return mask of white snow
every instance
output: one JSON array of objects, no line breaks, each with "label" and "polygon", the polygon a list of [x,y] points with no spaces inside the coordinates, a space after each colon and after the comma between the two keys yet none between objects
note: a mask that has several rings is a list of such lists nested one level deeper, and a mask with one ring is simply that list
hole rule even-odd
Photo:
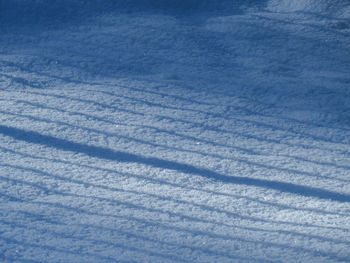
[{"label": "white snow", "polygon": [[0,262],[302,262],[350,262],[350,37],[349,1],[297,1],[213,1],[127,0],[122,2],[105,0],[87,2],[82,0],[46,1],[17,0],[0,2]]}]

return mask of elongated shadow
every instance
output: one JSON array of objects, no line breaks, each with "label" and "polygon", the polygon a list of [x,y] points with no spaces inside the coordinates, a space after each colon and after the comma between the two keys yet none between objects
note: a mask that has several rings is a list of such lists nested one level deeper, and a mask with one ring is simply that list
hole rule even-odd
[{"label": "elongated shadow", "polygon": [[[30,204],[42,205],[65,211],[72,211],[72,212],[86,215],[97,216],[95,215],[110,217],[118,219],[127,219],[128,221],[132,221],[145,227],[153,226],[162,229],[170,230],[191,235],[201,236],[228,241],[228,242],[237,241],[249,244],[259,245],[269,247],[273,247],[277,248],[286,249],[298,252],[304,252],[313,255],[328,257],[335,259],[339,261],[345,261],[345,258],[337,256],[335,253],[329,253],[320,251],[316,251],[312,249],[299,246],[292,246],[284,244],[273,242],[264,242],[258,241],[236,236],[237,237],[232,237],[229,235],[220,233],[216,233],[195,229],[191,229],[186,227],[178,226],[174,226],[166,224],[152,220],[147,220],[132,216],[116,215],[112,214],[98,213],[81,208],[69,206],[64,204],[56,203],[35,201]],[[220,253],[221,257],[226,255]],[[250,259],[251,262],[254,259]]]},{"label": "elongated shadow", "polygon": [[120,151],[115,151],[111,149],[83,144],[47,135],[43,135],[37,132],[20,129],[3,125],[0,125],[0,133],[18,140],[24,141],[29,143],[33,143],[55,148],[59,150],[82,153],[91,157],[115,161],[122,162],[129,162],[149,165],[153,167],[174,170],[184,173],[198,175],[210,179],[226,183],[261,187],[289,193],[296,194],[307,197],[313,197],[321,199],[328,199],[341,202],[350,202],[350,195],[339,193],[318,188],[277,181],[272,181],[261,179],[233,176],[229,176],[212,171],[208,169],[198,167],[188,164],[166,160],[154,157],[147,157],[126,152]]},{"label": "elongated shadow", "polygon": [[[184,139],[210,144],[215,147],[220,146],[218,147],[223,147],[231,149],[234,149],[243,153],[258,155],[260,154],[250,149],[245,149],[247,148],[240,147],[233,145],[228,145],[196,137],[179,133],[165,129],[160,128],[148,125],[137,125],[133,124],[136,126],[142,128],[150,129],[159,132]],[[73,114],[83,116],[89,119],[92,119],[114,125],[119,125],[118,123],[111,121],[107,119],[79,112],[74,112],[60,109],[52,107],[37,103],[34,103],[22,100],[17,100],[17,102],[25,104],[33,107],[42,108],[53,110],[65,113]],[[228,158],[218,155],[210,155],[217,158]],[[199,154],[201,153],[194,151],[187,150],[187,151]],[[126,139],[133,140],[132,138],[128,138]],[[174,148],[175,151],[179,149]],[[22,116],[30,118],[24,115]],[[48,119],[44,121],[49,121]],[[184,151],[183,149],[180,150]],[[1,114],[1,109],[0,112]],[[65,124],[68,125],[70,124]],[[208,155],[210,154],[205,154]]]},{"label": "elongated shadow", "polygon": [[[132,190],[128,190],[89,182],[81,180],[63,177],[58,175],[49,174],[39,170],[27,167],[16,166],[8,164],[0,164],[0,166],[33,172],[42,176],[56,179],[62,181],[67,181],[74,184],[78,184],[101,189],[118,193],[125,192],[138,195],[142,194],[160,200],[174,202],[178,204],[183,204],[197,207],[206,211],[222,213],[230,217],[238,218],[241,220],[249,220],[254,222],[259,221],[259,222],[279,224],[308,227],[319,227],[318,225],[293,223],[286,221],[267,220],[256,217],[239,215],[239,214],[217,208],[173,198],[150,193]],[[104,168],[100,168],[78,164],[66,161],[44,158],[44,160],[68,164],[86,168],[100,170],[105,172],[118,174],[118,176],[128,177],[128,178],[132,177],[148,181],[154,184],[166,185],[169,186],[184,189],[200,191],[204,193],[219,196],[226,196],[236,198],[244,198],[251,202],[257,202],[264,205],[275,206],[284,209],[290,209],[298,211],[303,211],[314,212],[322,214],[329,214],[343,216],[348,214],[337,213],[315,209],[291,207],[291,206],[269,202],[254,198],[222,193],[203,189],[188,187],[183,185],[171,183],[166,181],[154,179],[147,177],[128,173],[126,174],[122,174],[114,170]],[[0,197],[10,201],[21,201],[16,197],[0,192]],[[322,228],[335,229],[339,229],[343,231],[350,231],[346,228],[326,226],[322,226]],[[54,192],[52,189],[44,188],[40,184],[38,189],[47,192]],[[7,179],[3,178],[8,181],[15,181],[9,178]],[[29,155],[21,154],[22,156],[29,157]],[[16,183],[20,183],[18,179]],[[28,185],[31,183],[24,183]],[[35,187],[35,185],[30,185]]]},{"label": "elongated shadow", "polygon": [[[70,127],[95,133],[101,134],[108,137],[117,137],[121,139],[124,139],[138,143],[155,147],[165,148],[176,151],[192,153],[197,154],[204,156],[209,156],[214,158],[225,159],[229,159],[229,158],[221,155],[209,153],[204,153],[200,151],[187,149],[176,147],[171,147],[164,144],[160,144],[147,141],[128,136],[114,134],[110,132],[102,131],[97,129],[74,125],[70,124],[66,122],[58,121],[53,121],[49,119],[40,118],[27,115],[8,112],[2,111],[0,109],[0,115],[1,113],[9,115],[23,117],[35,121],[37,121],[62,125]],[[235,150],[245,153],[254,154],[258,154],[253,151],[241,147],[233,146],[227,146],[223,144],[219,145],[209,141],[207,141],[204,143],[211,143],[215,145],[215,146],[228,147]],[[175,133],[164,130],[153,128],[154,130],[159,131],[166,132],[170,134],[175,136]],[[191,140],[195,140],[205,142],[204,141],[193,137]],[[184,139],[189,139],[190,137],[181,135]],[[147,128],[147,126],[139,126],[142,127]],[[238,158],[237,161],[241,161]],[[334,179],[333,177],[329,179]],[[301,172],[296,172],[299,173]]]},{"label": "elongated shadow", "polygon": [[[269,206],[277,207],[281,209],[288,209],[298,211],[303,211],[322,214],[338,215],[343,216],[348,214],[333,212],[314,208],[298,207],[262,200],[262,199],[225,193],[201,188],[196,188],[170,182],[165,180],[161,180],[145,176],[128,173],[121,173],[115,170],[76,163],[65,160],[53,159],[45,157],[41,157],[28,154],[6,148],[0,146],[0,150],[21,156],[27,158],[27,157],[57,163],[84,168],[93,169],[93,170],[106,172],[114,174],[118,176],[141,179],[149,182],[153,184],[157,184],[171,186],[171,187],[197,191],[212,195],[230,197],[237,199],[243,198],[251,202]],[[171,198],[155,194],[151,194],[147,192],[138,192],[133,190],[129,190],[97,184],[89,183],[85,181],[62,177],[50,174],[50,178],[52,176],[60,180],[65,180],[71,182],[71,183],[82,184],[106,190],[121,192],[119,191],[135,194],[141,194],[167,201],[174,201],[180,204],[188,204],[203,208],[210,209],[207,211],[214,211],[225,214],[232,215],[229,211],[185,201],[183,200]],[[7,195],[0,192],[0,196],[7,200],[14,201],[20,201],[15,197]],[[282,224],[291,224],[296,226],[300,226],[300,224],[283,221],[270,221],[270,222]],[[42,171],[36,170],[28,167],[24,169],[34,172],[44,173]],[[327,226],[326,228],[333,229],[339,229],[348,231],[348,229]],[[16,168],[21,168],[18,166],[11,166],[7,163],[5,166]],[[253,220],[257,220],[257,218],[250,218]],[[303,226],[314,226],[308,224]],[[237,217],[237,213],[233,215]]]},{"label": "elongated shadow", "polygon": [[[235,135],[250,139],[256,140],[260,142],[290,146],[294,147],[297,146],[306,149],[324,149],[317,146],[294,142],[293,144],[276,139],[270,138],[265,138],[250,134],[234,131]],[[109,108],[115,110],[137,115],[144,116],[145,114],[120,108],[99,103],[94,101],[86,100],[55,94],[49,94],[32,91],[26,91],[27,93],[58,98],[68,99],[73,101],[77,101],[85,103],[91,103],[99,107]],[[232,135],[233,131],[217,128],[217,127],[193,121],[185,120],[162,115],[156,115],[157,118],[168,120],[170,121],[182,123],[204,128],[211,131]],[[253,150],[231,145],[231,146],[219,144],[198,138],[195,138],[196,141],[201,141],[205,143],[209,143],[215,146],[220,146],[233,148],[239,151],[251,154],[260,154]],[[145,125],[141,126],[147,128],[175,136],[180,136],[186,139],[194,139],[193,137],[184,135],[167,130]],[[21,100],[17,100],[18,102],[37,107],[46,108],[63,112],[67,112],[60,109],[49,107],[45,105]],[[110,124],[117,124],[107,120],[79,112],[68,112],[70,113],[77,114],[86,117],[95,119],[99,121],[107,122]],[[289,170],[296,173],[314,176],[314,175],[299,171]],[[349,151],[345,150],[337,150],[342,154],[349,155]],[[255,121],[243,120],[235,119],[239,121],[255,124]],[[266,126],[274,130],[279,129],[280,128],[271,125]],[[113,93],[97,91],[103,93],[110,94],[114,97]],[[210,155],[215,158],[219,158],[223,156]],[[332,164],[332,166],[343,168],[343,167]],[[199,152],[186,150],[189,152],[197,153]],[[283,129],[283,131],[287,131],[289,129]],[[136,139],[126,138],[127,139],[135,140]],[[317,140],[320,138],[311,138]],[[22,117],[30,117],[24,115]],[[331,149],[332,153],[335,150]],[[180,150],[175,148],[174,148],[174,150]],[[290,158],[294,158],[291,155]]]},{"label": "elongated shadow", "polygon": [[[219,224],[223,226],[231,228],[233,225],[224,223],[187,215],[182,213],[174,212],[164,210],[155,208],[150,208],[130,202],[103,197],[77,194],[59,191],[39,184],[23,180],[0,176],[0,181],[11,182],[17,184],[30,186],[46,193],[50,193],[74,198],[93,199],[96,201],[107,202],[112,205],[119,206],[124,206],[141,211],[167,215],[172,218],[179,218],[195,222],[211,224],[215,225]],[[238,218],[241,220],[259,221],[267,223],[271,223],[274,221],[269,221],[262,219],[239,215],[226,211],[205,205],[197,204],[185,201],[155,195],[145,194],[158,200],[163,200],[177,203],[178,204],[192,205],[202,209],[205,211],[213,211],[224,214],[227,216],[234,218]],[[42,176],[51,177],[59,180],[72,182],[79,184],[84,184],[90,186],[117,192],[127,192],[138,195],[143,194],[142,192],[124,190],[96,185],[85,182],[63,178],[62,177],[50,174],[34,169],[9,165],[9,164],[4,165],[0,164],[1,166],[24,170],[32,171]],[[252,227],[235,226],[236,229],[242,229],[250,231],[259,231],[269,233],[277,233],[298,236],[317,239],[325,242],[329,242],[349,244],[348,242],[320,236],[310,234],[306,234],[285,230],[277,230],[279,231],[263,229]],[[21,199],[16,201],[22,201]]]},{"label": "elongated shadow", "polygon": [[[178,257],[174,255],[168,255],[158,252],[154,252],[154,251],[141,248],[135,246],[131,246],[127,244],[123,244],[122,241],[118,240],[119,242],[111,240],[105,240],[90,238],[84,238],[85,241],[91,242],[97,244],[103,244],[107,246],[112,247],[116,249],[128,250],[135,253],[141,253],[141,254],[153,256],[165,259],[172,259],[177,261],[175,262],[185,262],[189,263],[191,261]],[[82,239],[71,234],[59,232],[48,228],[47,229],[19,223],[5,220],[0,220],[0,224],[10,226],[13,228],[26,230],[33,230],[41,235],[49,235],[60,238],[65,239],[71,240],[76,242]],[[91,253],[89,256],[92,256],[99,259],[99,260],[103,260],[107,258],[113,261],[120,262],[125,262],[123,261],[119,261],[119,259],[110,258],[105,256]],[[65,254],[75,254],[79,255],[80,254],[67,250]],[[47,250],[49,247],[43,244],[37,245],[42,247]],[[134,235],[135,238],[139,239],[143,239],[142,236]],[[171,244],[172,246],[177,245],[175,244]],[[134,262],[133,260],[129,263]],[[130,261],[125,261],[126,263]]]},{"label": "elongated shadow", "polygon": [[[156,147],[166,147],[171,150],[187,152],[198,154],[205,156],[209,156],[222,159],[223,158],[247,164],[253,166],[275,170],[278,172],[285,172],[292,173],[324,179],[329,179],[333,180],[336,178],[332,178],[327,176],[321,176],[313,173],[286,168],[281,168],[257,162],[248,161],[248,160],[240,158],[236,158],[234,159],[219,155],[216,154],[204,153],[198,151],[185,149],[174,147],[169,147],[164,145],[148,142],[134,138],[122,135],[117,135],[121,138]],[[166,133],[175,136],[179,136],[185,139],[196,140],[202,142],[211,144],[215,146],[229,147],[233,149],[251,154],[259,154],[249,149],[246,149],[241,147],[233,146],[227,146],[223,144],[214,143],[210,141],[197,138],[186,135],[179,134],[168,130],[156,128],[151,126],[143,125],[139,127],[141,127],[156,130],[154,131]],[[42,121],[48,123],[55,123],[75,128],[86,130],[90,132],[94,132],[106,135],[107,136],[117,136],[114,134],[105,132],[91,128],[82,127],[63,122],[56,122],[48,119],[44,119],[27,115],[22,115],[6,112],[2,112],[0,109],[0,113],[8,114],[28,118],[35,121]],[[19,101],[33,106],[51,108],[37,104],[30,103],[19,100]],[[349,183],[349,180],[345,179],[341,179],[335,179],[345,183]],[[74,114],[80,114],[89,117],[90,115],[83,114],[79,113]],[[50,109],[58,110],[54,108]]]}]

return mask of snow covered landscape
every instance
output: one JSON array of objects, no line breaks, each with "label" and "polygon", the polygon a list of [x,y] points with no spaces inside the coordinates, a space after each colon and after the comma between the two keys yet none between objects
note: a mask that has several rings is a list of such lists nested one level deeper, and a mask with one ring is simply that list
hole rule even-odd
[{"label": "snow covered landscape", "polygon": [[94,0],[0,0],[0,262],[209,262],[265,262],[302,263],[350,262],[350,0],[344,0],[202,0]]}]

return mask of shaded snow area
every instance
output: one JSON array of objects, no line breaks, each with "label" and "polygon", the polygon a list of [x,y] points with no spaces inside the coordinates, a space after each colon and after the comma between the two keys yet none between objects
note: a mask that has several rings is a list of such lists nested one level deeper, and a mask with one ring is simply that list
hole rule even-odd
[{"label": "shaded snow area", "polygon": [[317,263],[350,262],[350,4],[349,0],[213,1],[128,0],[124,1],[100,0],[93,1],[71,0],[0,0],[0,262],[15,262],[192,262],[250,262]]}]

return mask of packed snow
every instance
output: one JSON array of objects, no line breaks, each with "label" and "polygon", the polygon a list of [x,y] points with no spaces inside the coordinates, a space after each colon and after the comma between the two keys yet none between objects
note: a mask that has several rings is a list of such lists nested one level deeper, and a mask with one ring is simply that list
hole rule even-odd
[{"label": "packed snow", "polygon": [[209,262],[298,262],[317,263],[350,262],[350,2],[346,0],[253,0],[249,1],[111,0],[0,0],[0,262]]}]

